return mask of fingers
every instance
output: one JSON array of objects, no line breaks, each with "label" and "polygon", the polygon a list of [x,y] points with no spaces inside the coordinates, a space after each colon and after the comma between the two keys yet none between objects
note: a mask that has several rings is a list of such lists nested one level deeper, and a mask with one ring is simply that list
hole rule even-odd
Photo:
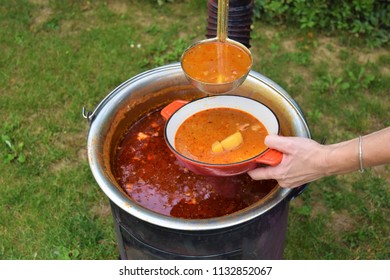
[{"label": "fingers", "polygon": [[292,181],[291,178],[287,179],[279,178],[281,177],[277,175],[275,171],[275,167],[261,167],[263,168],[258,168],[247,172],[250,177],[254,180],[264,180],[273,179],[277,180],[280,187],[285,188],[293,188],[298,187],[305,183],[305,181],[298,181],[294,179]]},{"label": "fingers", "polygon": [[[275,168],[278,168],[276,167],[261,167],[247,172],[250,177],[254,180],[259,180],[276,179],[275,174]],[[267,135],[265,139],[265,144],[270,148],[277,150],[281,152],[286,152],[286,150],[284,146],[286,145],[286,137],[284,137],[276,135]]]},{"label": "fingers", "polygon": [[260,168],[254,169],[247,172],[250,177],[254,180],[259,180],[274,179],[274,174],[273,176],[272,171],[274,167],[262,167]]}]

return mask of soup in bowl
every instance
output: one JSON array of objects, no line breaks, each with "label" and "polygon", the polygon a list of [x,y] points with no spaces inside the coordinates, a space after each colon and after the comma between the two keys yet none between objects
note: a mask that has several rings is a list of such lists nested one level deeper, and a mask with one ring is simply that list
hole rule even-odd
[{"label": "soup in bowl", "polygon": [[190,102],[181,100],[176,100],[164,108],[161,112],[162,116],[167,120],[165,127],[165,139],[168,146],[182,164],[190,170],[200,175],[231,176],[244,173],[262,164],[271,165],[280,164],[283,154],[267,147],[263,142],[267,134],[279,134],[279,121],[271,109],[258,101],[247,97],[232,95],[219,95],[198,99]]}]

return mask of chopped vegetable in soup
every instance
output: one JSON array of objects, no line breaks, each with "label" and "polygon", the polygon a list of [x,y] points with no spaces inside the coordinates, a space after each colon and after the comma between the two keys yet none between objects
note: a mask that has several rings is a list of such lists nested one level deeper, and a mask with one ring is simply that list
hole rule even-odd
[{"label": "chopped vegetable in soup", "polygon": [[221,145],[225,151],[229,151],[239,147],[243,142],[243,138],[241,133],[238,131],[233,134],[227,137],[219,143],[221,143]]},{"label": "chopped vegetable in soup", "polygon": [[229,108],[212,108],[197,113],[191,116],[182,123],[178,129],[175,136],[175,148],[178,152],[187,157],[201,162],[217,164],[225,164],[243,161],[251,158],[261,153],[267,148],[264,143],[265,136],[269,133],[261,122],[250,114],[240,110]]}]

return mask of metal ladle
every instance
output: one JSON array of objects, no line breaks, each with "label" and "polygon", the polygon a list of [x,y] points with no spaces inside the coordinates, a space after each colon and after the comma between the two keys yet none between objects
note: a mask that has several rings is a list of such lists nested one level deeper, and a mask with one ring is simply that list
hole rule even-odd
[{"label": "metal ladle", "polygon": [[[185,50],[181,58],[181,62],[182,68],[187,78],[191,83],[193,85],[200,90],[206,93],[213,94],[220,94],[227,93],[234,90],[243,83],[247,76],[251,68],[252,64],[252,56],[250,51],[247,47],[240,43],[234,40],[228,39],[228,20],[229,4],[229,0],[218,0],[217,34],[217,37],[200,41],[192,45]],[[218,42],[233,45],[237,47],[247,54],[250,59],[250,64],[246,73],[231,81],[227,82],[220,82],[212,83],[203,81],[195,78],[188,74],[185,70],[183,66],[183,59],[186,54],[187,53],[202,44],[209,43],[213,42]],[[217,61],[221,70],[224,66],[224,59],[220,59],[222,55],[223,48],[218,48],[217,50],[219,58]]]}]

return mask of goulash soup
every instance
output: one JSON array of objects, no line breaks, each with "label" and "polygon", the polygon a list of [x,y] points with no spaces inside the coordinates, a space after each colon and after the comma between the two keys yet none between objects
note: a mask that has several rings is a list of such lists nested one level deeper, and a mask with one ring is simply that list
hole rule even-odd
[{"label": "goulash soup", "polygon": [[201,82],[218,84],[231,82],[245,75],[249,70],[251,66],[251,59],[250,55],[236,45],[214,41],[196,45],[185,53],[182,60],[182,66],[185,72],[194,79]]},{"label": "goulash soup", "polygon": [[[224,216],[248,207],[266,196],[277,186],[277,182],[273,180],[253,180],[246,174],[227,177],[212,177],[197,175],[184,168],[177,160],[166,144],[164,137],[164,129],[165,121],[158,110],[146,115],[130,126],[124,133],[116,148],[113,160],[113,172],[118,183],[133,201],[146,208],[164,215],[189,219],[200,219]],[[256,129],[257,124],[249,117],[239,124],[233,122],[232,128],[223,128],[224,133],[215,137],[219,139],[240,130],[245,141],[247,135],[263,128]],[[212,133],[212,129],[202,129],[202,134],[197,134],[198,139],[203,140],[205,132]],[[210,151],[213,140],[211,136],[206,147]],[[219,115],[213,117],[212,122],[220,123]],[[218,109],[216,114],[220,114]],[[233,114],[238,112],[229,112]]]},{"label": "goulash soup", "polygon": [[221,164],[228,164],[243,161],[252,158],[261,153],[267,148],[264,143],[265,136],[269,133],[261,122],[250,114],[240,110],[231,108],[212,108],[197,113],[189,117],[181,124],[176,133],[175,140],[175,149],[183,155],[187,157],[204,163]]}]

